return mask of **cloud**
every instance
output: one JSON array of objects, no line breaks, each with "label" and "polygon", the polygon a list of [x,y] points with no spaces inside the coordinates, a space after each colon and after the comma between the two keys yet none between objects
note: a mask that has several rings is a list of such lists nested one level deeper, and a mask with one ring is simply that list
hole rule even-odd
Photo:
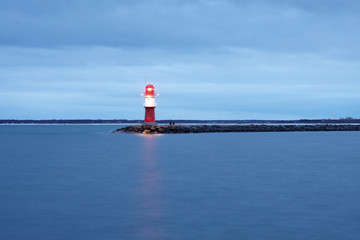
[{"label": "cloud", "polygon": [[38,118],[46,116],[60,118],[142,118],[142,99],[139,95],[146,81],[152,81],[161,95],[158,99],[159,105],[158,118],[222,119],[277,118],[292,118],[346,116],[360,117],[357,103],[359,99],[359,63],[360,49],[358,45],[360,33],[357,26],[360,19],[358,1],[315,0],[276,0],[270,1],[200,0],[194,1],[166,0],[117,1],[113,0],[95,1],[86,0],[70,1],[21,0],[17,1],[3,0],[0,5],[0,118]]},{"label": "cloud", "polygon": [[6,1],[2,3],[0,31],[2,32],[0,43],[6,45],[41,47],[78,46],[91,45],[112,47],[177,49],[182,51],[203,48],[211,48],[231,46],[282,51],[311,51],[324,49],[347,48],[348,44],[356,44],[359,40],[359,30],[355,27],[360,18],[358,14],[351,14],[355,1],[340,2],[336,1],[303,1],[133,1],[60,1],[56,2],[42,1]]},{"label": "cloud", "polygon": [[[7,108],[2,111],[3,117],[13,115],[24,118],[38,118],[45,115],[60,118],[71,118],[79,116],[101,118],[124,118],[141,119],[143,114],[141,93],[146,81],[155,82],[156,90],[162,95],[158,98],[159,110],[158,117],[162,119],[169,118],[179,118],[205,119],[210,114],[212,119],[239,118],[258,118],[263,111],[263,118],[274,117],[326,117],[336,109],[341,110],[359,100],[360,86],[358,82],[360,74],[357,68],[359,62],[351,60],[338,60],[326,55],[308,54],[285,54],[248,49],[228,48],[211,53],[207,52],[184,53],[180,54],[163,50],[151,49],[137,51],[127,49],[96,47],[91,47],[60,49],[48,49],[3,47],[0,62],[6,63],[6,59],[16,59],[5,64],[0,69],[2,87],[0,91],[0,103]],[[360,113],[354,108],[343,116],[356,116]]]}]

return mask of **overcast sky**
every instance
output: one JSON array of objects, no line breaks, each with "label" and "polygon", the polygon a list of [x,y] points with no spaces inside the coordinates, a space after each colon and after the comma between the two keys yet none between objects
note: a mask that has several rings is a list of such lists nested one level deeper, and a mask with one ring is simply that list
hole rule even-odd
[{"label": "overcast sky", "polygon": [[360,117],[360,0],[197,0],[101,0],[64,0],[60,1],[40,0],[0,0],[0,119],[71,119],[75,118],[130,119],[143,119],[144,114],[142,93],[146,83],[153,83],[158,93],[156,115],[157,119],[286,119]]}]

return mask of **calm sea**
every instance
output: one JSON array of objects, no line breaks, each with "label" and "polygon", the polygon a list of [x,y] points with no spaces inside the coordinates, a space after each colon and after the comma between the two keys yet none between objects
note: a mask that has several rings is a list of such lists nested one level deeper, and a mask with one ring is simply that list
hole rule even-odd
[{"label": "calm sea", "polygon": [[57,240],[157,239],[184,240],[190,239],[292,240],[360,240],[360,132],[302,132],[280,133],[211,133],[150,136],[126,134],[110,134],[117,126],[60,126],[0,126],[0,239]]}]

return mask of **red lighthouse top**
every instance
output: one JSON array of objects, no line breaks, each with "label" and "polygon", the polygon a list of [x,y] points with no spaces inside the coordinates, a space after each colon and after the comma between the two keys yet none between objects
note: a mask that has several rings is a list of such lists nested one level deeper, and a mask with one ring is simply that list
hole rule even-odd
[{"label": "red lighthouse top", "polygon": [[148,84],[145,89],[145,96],[155,97],[153,96],[155,96],[154,87],[152,84]]}]

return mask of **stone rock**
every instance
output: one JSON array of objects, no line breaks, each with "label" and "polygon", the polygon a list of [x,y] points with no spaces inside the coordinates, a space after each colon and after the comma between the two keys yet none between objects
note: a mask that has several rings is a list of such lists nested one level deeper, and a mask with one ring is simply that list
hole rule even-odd
[{"label": "stone rock", "polygon": [[115,133],[134,133],[153,134],[157,134],[190,133],[195,133],[218,132],[268,132],[303,131],[360,131],[360,125],[333,125],[329,124],[323,125],[318,124],[314,125],[264,125],[266,124],[258,125],[251,124],[249,125],[179,125],[143,126],[139,126],[135,125],[122,128],[112,131]]}]

